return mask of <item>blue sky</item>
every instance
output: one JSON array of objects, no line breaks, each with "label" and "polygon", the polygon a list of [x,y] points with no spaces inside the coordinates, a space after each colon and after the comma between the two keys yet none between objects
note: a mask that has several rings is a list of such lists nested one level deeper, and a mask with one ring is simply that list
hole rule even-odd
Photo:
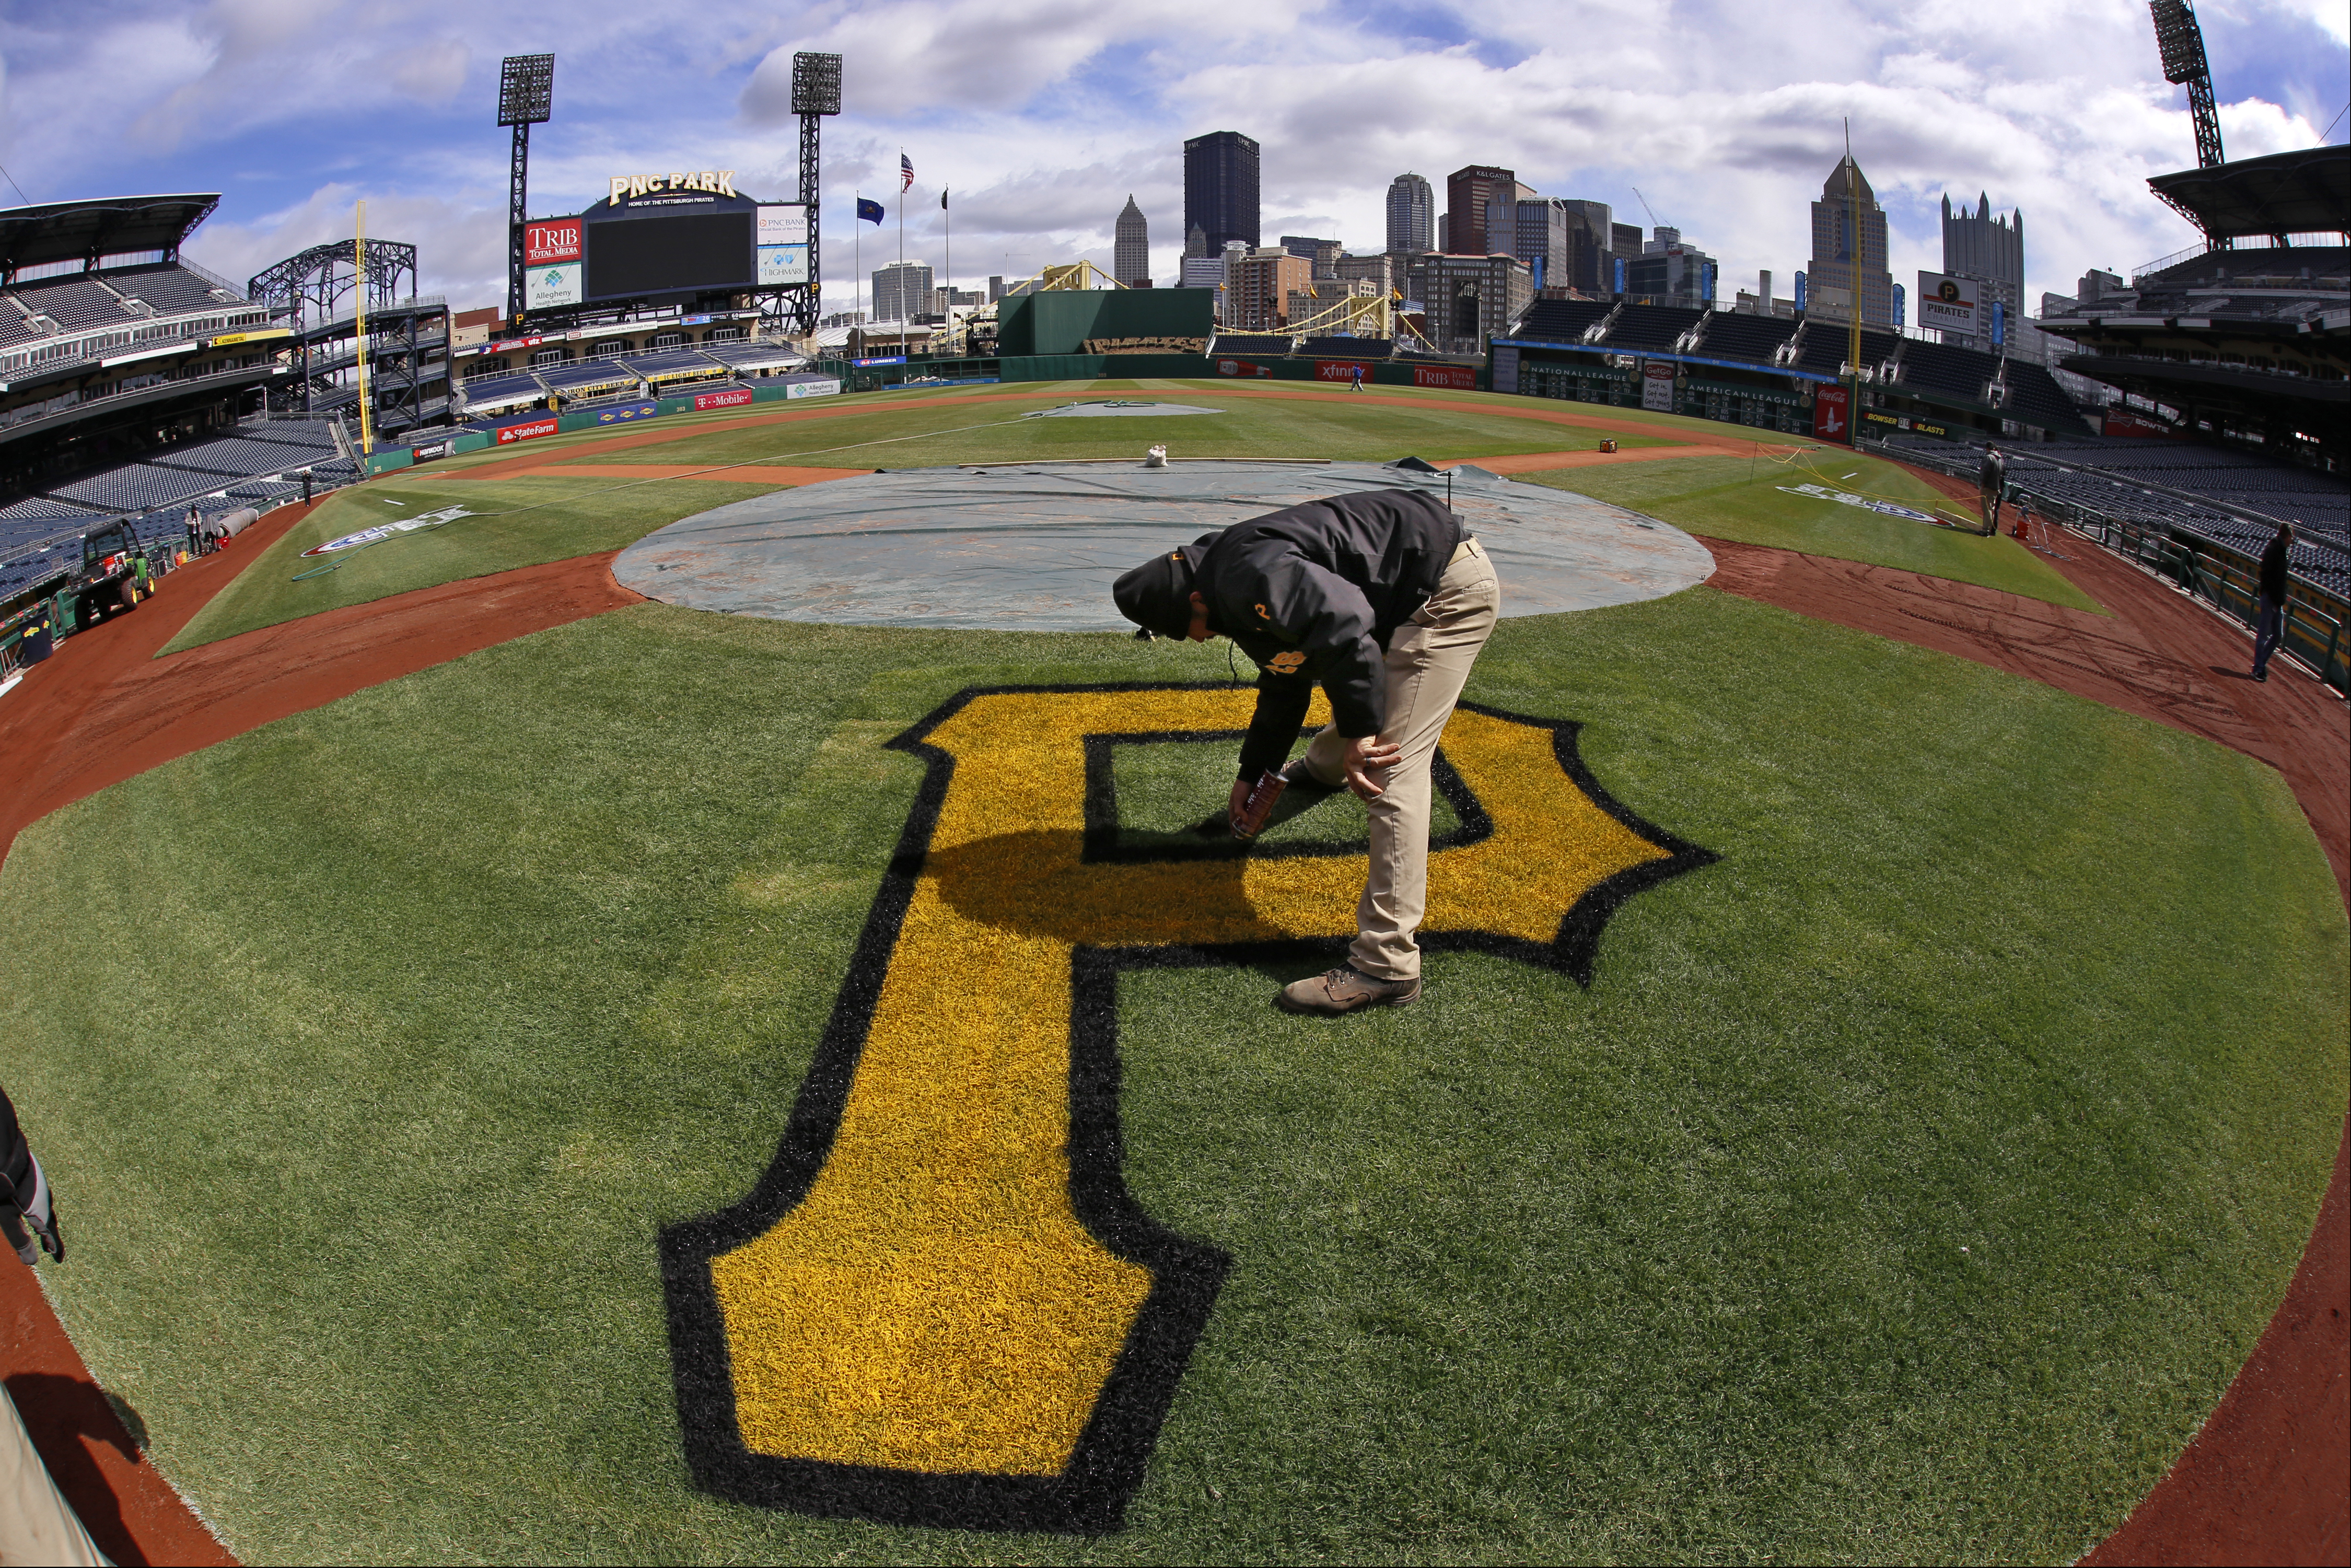
[{"label": "blue sky", "polygon": [[[1181,141],[1208,130],[1238,129],[1263,144],[1263,232],[1322,235],[1378,250],[1386,183],[1406,169],[1432,179],[1471,162],[1508,165],[1543,193],[1608,201],[1621,221],[1648,223],[1634,190],[1721,262],[1724,297],[1768,267],[1784,295],[1808,248],[1808,208],[1841,150],[1841,116],[1892,223],[1896,279],[1939,266],[1938,196],[2024,210],[2029,292],[2066,291],[2088,266],[2127,269],[2190,243],[2190,230],[2148,194],[2146,176],[2194,162],[2184,91],[2161,81],[2147,8],[2134,0],[1921,0],[1910,5],[1535,2],[1200,5],[1195,0],[903,0],[800,6],[359,5],[348,0],[215,0],[201,5],[0,3],[0,164],[30,201],[162,191],[221,191],[222,208],[189,246],[191,256],[238,279],[305,246],[350,235],[354,201],[368,200],[370,233],[418,244],[427,287],[462,308],[502,300],[507,134],[492,124],[499,57],[548,50],[558,55],[555,120],[534,134],[533,214],[577,212],[617,172],[730,167],[751,193],[789,197],[797,188],[797,124],[787,112],[790,54],[811,47],[845,55],[845,113],[825,126],[827,308],[852,304],[850,201],[858,189],[893,204],[890,225],[862,230],[865,270],[896,255],[895,163],[902,146],[918,168],[906,214],[907,254],[945,267],[937,193],[954,189],[954,273],[967,281],[1085,256],[1107,262],[1112,222],[1131,192],[1151,220],[1155,272],[1172,276],[1181,240]],[[2344,140],[2351,70],[2344,0],[2208,0],[2199,7],[2231,157]]]}]

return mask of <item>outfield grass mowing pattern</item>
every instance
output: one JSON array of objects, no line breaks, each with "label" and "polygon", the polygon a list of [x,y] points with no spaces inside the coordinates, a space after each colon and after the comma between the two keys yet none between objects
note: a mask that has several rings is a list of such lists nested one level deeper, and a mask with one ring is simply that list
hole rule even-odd
[{"label": "outfield grass mowing pattern", "polygon": [[[768,1162],[923,768],[882,743],[967,685],[1220,677],[1221,653],[1122,640],[809,628],[640,605],[413,675],[157,768],[27,829],[0,874],[15,918],[0,938],[11,1085],[77,1230],[74,1266],[43,1275],[96,1375],[144,1413],[155,1458],[246,1557],[951,1560],[2072,1557],[2118,1523],[2220,1396],[2283,1291],[2326,1178],[2344,1111],[2346,930],[2333,876],[2283,783],[2252,760],[1999,673],[1698,589],[1651,604],[1502,623],[1469,687],[1496,706],[1582,720],[1583,758],[1619,800],[1725,860],[1635,899],[1611,925],[1594,983],[1478,954],[1435,954],[1420,1006],[1331,1023],[1267,1009],[1290,968],[1141,971],[1118,981],[1127,1183],[1146,1211],[1236,1260],[1121,1536],[980,1538],[768,1513],[695,1494],[681,1461],[653,1238],[659,1226],[732,1203]],[[50,986],[60,953],[137,952],[103,988]]]},{"label": "outfield grass mowing pattern", "polygon": [[2102,614],[2104,610],[2043,558],[2005,534],[1988,538],[1790,492],[1807,484],[1928,509],[1953,502],[1896,464],[1834,448],[1820,448],[1798,456],[1672,459],[1606,469],[1577,468],[1531,476],[1531,479],[1652,515],[1698,535],[1912,570]]}]

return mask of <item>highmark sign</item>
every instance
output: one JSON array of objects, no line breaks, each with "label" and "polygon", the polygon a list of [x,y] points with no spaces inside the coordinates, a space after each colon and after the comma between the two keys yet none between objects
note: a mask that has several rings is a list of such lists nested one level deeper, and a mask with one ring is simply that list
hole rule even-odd
[{"label": "highmark sign", "polygon": [[735,170],[609,176],[610,204],[617,205],[631,198],[659,193],[695,191],[732,197],[737,194],[732,185]]}]

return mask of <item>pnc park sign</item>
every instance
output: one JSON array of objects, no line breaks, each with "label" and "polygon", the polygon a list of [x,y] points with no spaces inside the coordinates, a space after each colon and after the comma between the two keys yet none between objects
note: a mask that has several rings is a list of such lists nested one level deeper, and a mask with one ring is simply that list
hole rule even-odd
[{"label": "pnc park sign", "polygon": [[732,184],[735,170],[608,176],[610,204],[618,205],[632,198],[660,193],[695,191],[732,197],[737,194]]}]

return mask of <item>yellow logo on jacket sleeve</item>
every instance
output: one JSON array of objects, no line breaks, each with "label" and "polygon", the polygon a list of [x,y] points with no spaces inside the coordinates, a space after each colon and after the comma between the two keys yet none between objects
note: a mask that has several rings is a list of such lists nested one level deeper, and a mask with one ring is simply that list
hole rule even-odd
[{"label": "yellow logo on jacket sleeve", "polygon": [[1306,656],[1302,652],[1292,650],[1279,653],[1264,666],[1271,674],[1282,675],[1293,674],[1301,669],[1305,662]]}]

